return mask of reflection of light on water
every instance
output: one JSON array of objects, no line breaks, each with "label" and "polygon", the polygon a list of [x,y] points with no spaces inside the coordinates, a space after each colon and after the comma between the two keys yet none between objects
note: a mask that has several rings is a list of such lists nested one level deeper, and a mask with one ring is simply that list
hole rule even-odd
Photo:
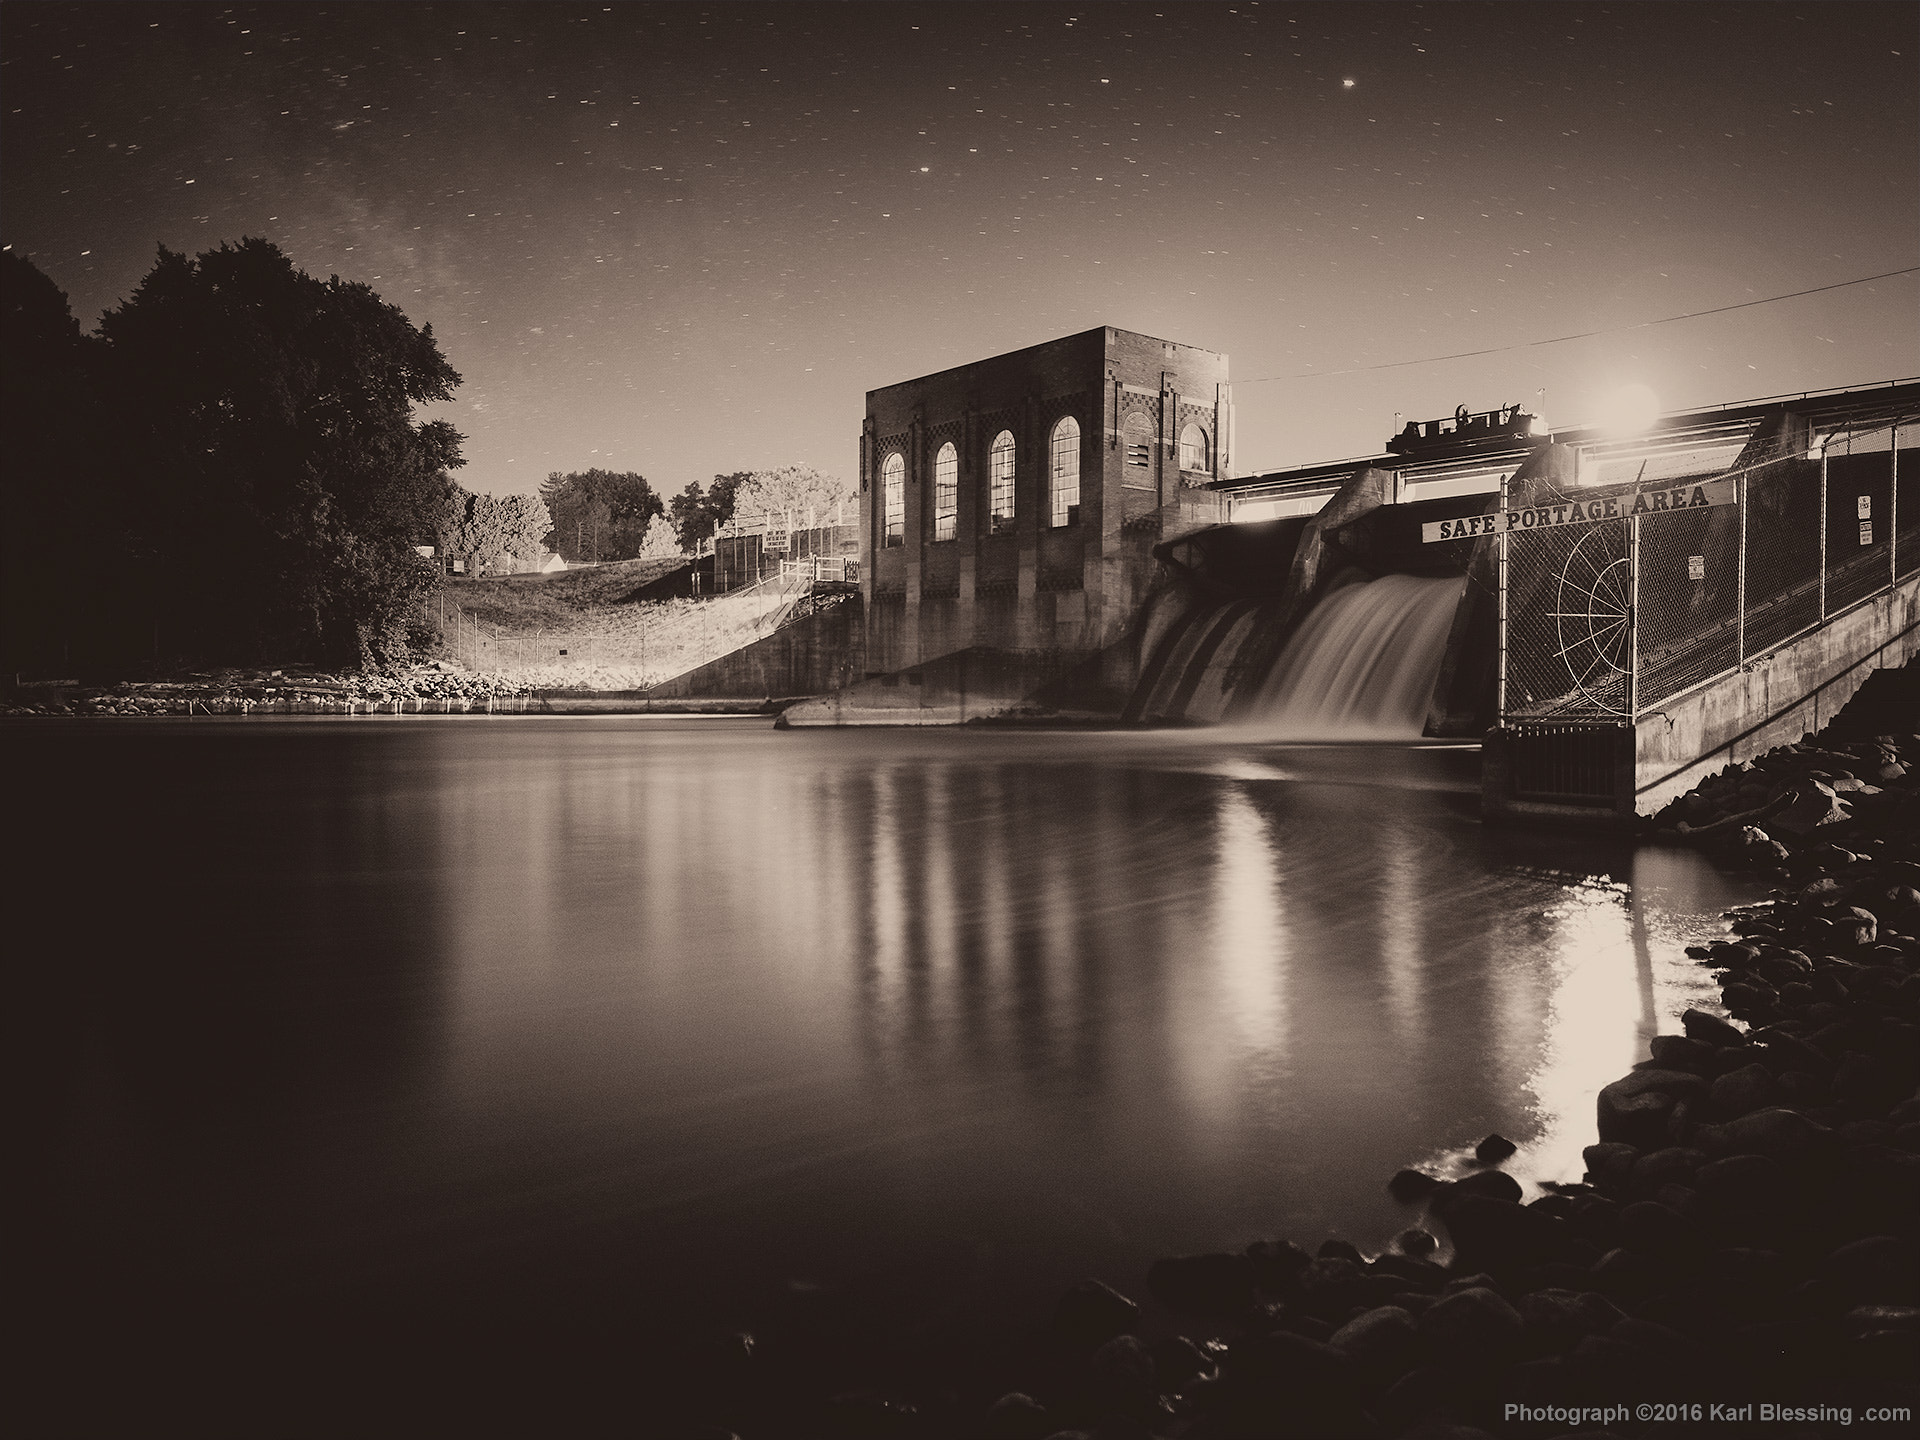
[{"label": "reflection of light on water", "polygon": [[925,832],[928,847],[923,912],[920,920],[926,936],[927,958],[935,973],[948,978],[954,975],[957,939],[956,893],[951,842],[951,772],[945,767],[933,767],[927,775]]},{"label": "reflection of light on water", "polygon": [[1415,871],[1418,856],[1410,837],[1401,830],[1390,828],[1382,836],[1383,851],[1380,881],[1382,895],[1380,944],[1388,1013],[1396,1038],[1404,1044],[1417,1039],[1424,1033],[1423,961],[1422,938],[1414,921],[1421,907]]},{"label": "reflection of light on water", "polygon": [[893,767],[882,767],[874,776],[872,920],[874,933],[874,968],[883,1003],[894,1002],[902,978],[906,960],[908,911],[904,889],[904,870],[900,853],[901,844],[897,773]]},{"label": "reflection of light on water", "polygon": [[1276,1061],[1283,1041],[1285,938],[1281,921],[1279,876],[1265,822],[1239,786],[1224,789],[1218,813],[1219,856],[1216,873],[1214,947],[1223,994],[1245,1045]]},{"label": "reflection of light on water", "polygon": [[1597,1090],[1625,1073],[1640,1056],[1643,994],[1624,887],[1591,882],[1573,887],[1545,917],[1557,932],[1541,948],[1552,969],[1541,1062],[1526,1083],[1535,1097],[1533,1111],[1543,1129],[1507,1167],[1540,1180],[1578,1181],[1584,1169],[1581,1152],[1591,1140]]}]

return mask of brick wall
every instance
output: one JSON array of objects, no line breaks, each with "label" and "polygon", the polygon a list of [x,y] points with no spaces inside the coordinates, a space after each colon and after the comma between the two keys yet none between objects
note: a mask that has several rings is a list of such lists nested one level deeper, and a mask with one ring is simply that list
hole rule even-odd
[{"label": "brick wall", "polygon": [[[1022,649],[1092,651],[1121,637],[1141,593],[1160,513],[1182,490],[1227,473],[1230,457],[1225,356],[1117,329],[1103,327],[870,391],[861,439],[862,587],[868,600],[868,669],[902,669],[975,644]],[[1050,452],[1054,427],[1067,414],[1080,426],[1079,502],[1075,524],[1051,525]],[[991,518],[990,458],[993,440],[1005,430],[1015,438],[1015,516],[998,534]],[[935,458],[946,443],[955,445],[959,469],[954,539],[935,540]],[[901,456],[905,475],[905,544],[885,547],[883,468],[890,453]],[[1199,425],[1206,436],[1206,471],[1181,473],[1178,435],[1185,424]],[[1132,415],[1134,448],[1130,465],[1126,417]]]}]

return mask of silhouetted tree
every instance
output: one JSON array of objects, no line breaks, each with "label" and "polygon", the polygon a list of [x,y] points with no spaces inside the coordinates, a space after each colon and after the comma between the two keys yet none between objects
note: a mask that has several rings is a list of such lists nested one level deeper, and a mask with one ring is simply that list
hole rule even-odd
[{"label": "silhouetted tree", "polygon": [[164,249],[131,298],[103,317],[104,386],[117,422],[113,468],[130,482],[121,492],[128,565],[145,577],[177,649],[229,657],[283,650],[367,664],[405,657],[423,596],[438,584],[437,571],[411,548],[432,539],[462,439],[445,421],[414,422],[413,405],[449,399],[460,378],[439,352],[430,327],[417,328],[365,284],[309,277],[266,240],[245,239],[193,258]]},{"label": "silhouetted tree", "polygon": [[4,658],[8,669],[61,667],[92,650],[101,619],[118,608],[89,574],[101,556],[116,553],[118,520],[111,494],[102,492],[101,425],[95,398],[98,343],[82,336],[65,294],[31,262],[9,251],[0,252],[0,457],[0,479],[8,520],[4,528]]}]

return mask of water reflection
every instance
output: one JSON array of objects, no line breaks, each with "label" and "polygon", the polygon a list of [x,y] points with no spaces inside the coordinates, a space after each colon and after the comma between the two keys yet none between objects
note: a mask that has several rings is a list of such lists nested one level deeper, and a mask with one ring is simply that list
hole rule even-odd
[{"label": "water reflection", "polygon": [[[51,1063],[73,1097],[54,1174],[70,1204],[59,1225],[72,1252],[133,1257],[187,1286],[216,1271],[284,1289],[421,1284],[507,1271],[588,1286],[633,1282],[721,1307],[774,1278],[860,1285],[948,1260],[957,1286],[1042,1289],[1090,1273],[1133,1287],[1154,1255],[1243,1244],[1262,1234],[1379,1242],[1406,1223],[1382,1182],[1409,1162],[1451,1163],[1490,1129],[1527,1146],[1515,1168],[1563,1179],[1590,1135],[1593,1090],[1641,1056],[1651,1025],[1698,998],[1699,972],[1679,955],[1739,893],[1687,854],[1487,831],[1478,825],[1473,752],[1395,747],[1271,747],[1190,735],[773,733],[757,722],[407,720],[387,724],[35,729],[39,774],[86,777],[90,804],[127,836],[163,819],[176,843],[161,852],[115,840],[107,855],[172,917],[215,917],[255,938],[239,964],[215,947],[166,972],[108,964],[138,942],[137,912],[101,915],[83,947],[98,984],[69,991],[48,1029],[71,1039]],[[64,874],[50,857],[28,882],[55,888]]]}]

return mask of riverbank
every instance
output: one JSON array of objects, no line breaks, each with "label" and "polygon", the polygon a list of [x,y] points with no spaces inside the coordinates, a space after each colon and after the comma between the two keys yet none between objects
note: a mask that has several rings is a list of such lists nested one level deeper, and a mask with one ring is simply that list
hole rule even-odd
[{"label": "riverbank", "polygon": [[790,701],[779,699],[655,699],[646,690],[600,690],[575,686],[543,687],[524,676],[431,665],[391,673],[333,672],[299,669],[228,669],[149,680],[88,684],[76,679],[15,684],[0,689],[0,716],[93,716],[148,717],[397,714],[775,714]]},{"label": "riverbank", "polygon": [[[1920,1224],[1920,744],[1913,736],[1833,737],[1784,748],[1713,778],[1654,822],[1778,883],[1769,900],[1733,913],[1729,938],[1687,952],[1715,974],[1730,1018],[1689,1008],[1634,1069],[1601,1090],[1586,1177],[1525,1203],[1521,1182],[1499,1168],[1514,1146],[1489,1135],[1474,1173],[1450,1182],[1408,1169],[1389,1182],[1410,1223],[1387,1252],[1370,1256],[1337,1239],[1309,1251],[1285,1240],[1155,1262],[1133,1296],[1089,1280],[1068,1290],[1050,1317],[997,1336],[949,1334],[911,1359],[876,1360],[862,1384],[830,1394],[779,1340],[763,1353],[749,1336],[717,1337],[691,1349],[672,1396],[693,1435],[998,1436],[1007,1440],[1262,1437],[1633,1437],[1683,1434],[1831,1436],[1892,1416],[1880,1433],[1910,1433],[1920,1406],[1920,1311],[1914,1271]],[[838,1356],[842,1379],[863,1373]]]}]

